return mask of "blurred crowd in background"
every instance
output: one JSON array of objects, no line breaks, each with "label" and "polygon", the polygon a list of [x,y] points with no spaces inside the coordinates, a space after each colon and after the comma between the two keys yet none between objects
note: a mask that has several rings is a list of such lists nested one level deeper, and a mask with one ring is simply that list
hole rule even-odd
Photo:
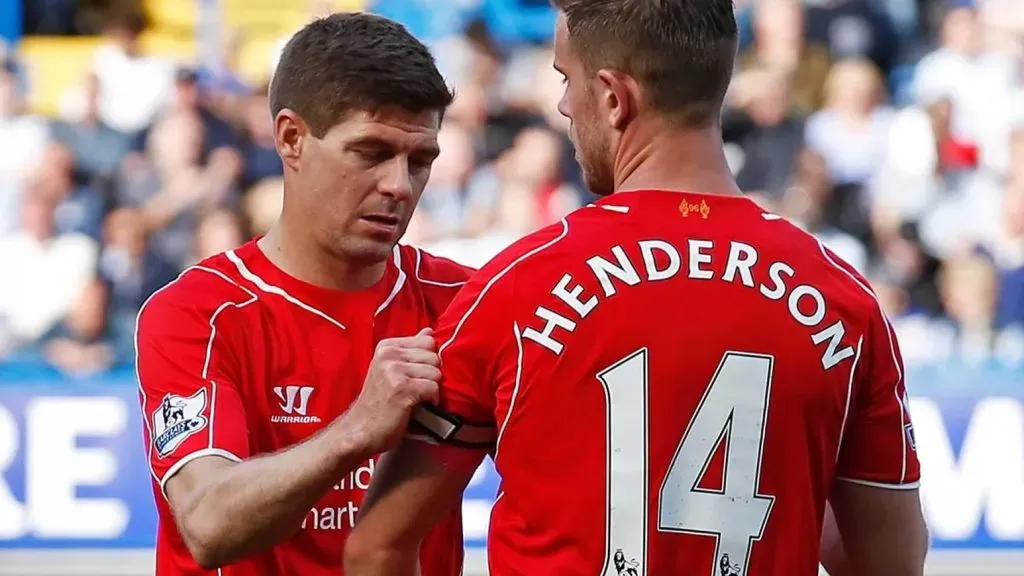
[{"label": "blurred crowd in background", "polygon": [[[275,151],[265,88],[289,33],[313,16],[340,9],[369,9],[400,20],[430,44],[457,97],[439,136],[442,153],[404,241],[472,265],[481,265],[512,241],[593,200],[583,186],[557,105],[561,77],[551,69],[550,39],[554,16],[546,0],[334,0],[25,0],[21,40],[0,48],[0,356],[7,365],[47,365],[69,375],[87,375],[132,362],[134,318],[145,298],[188,266],[266,232],[281,208],[283,170]],[[736,3],[743,41],[723,123],[727,156],[745,193],[813,234],[867,276],[894,322],[908,364],[948,358],[1024,366],[1024,2],[1019,0],[749,0]]]}]

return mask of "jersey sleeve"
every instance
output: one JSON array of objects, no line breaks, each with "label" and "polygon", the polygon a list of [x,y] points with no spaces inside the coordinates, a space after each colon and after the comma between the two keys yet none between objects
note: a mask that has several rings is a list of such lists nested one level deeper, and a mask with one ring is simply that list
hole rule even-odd
[{"label": "jersey sleeve", "polygon": [[871,323],[864,337],[864,356],[860,364],[855,367],[854,386],[838,461],[836,475],[841,480],[884,488],[901,489],[916,488],[919,484],[920,470],[913,427],[909,413],[904,376],[904,367],[895,332],[880,310],[875,309]]},{"label": "jersey sleeve", "polygon": [[442,375],[440,408],[473,423],[493,425],[495,416],[497,371],[502,367],[503,351],[513,337],[512,324],[505,319],[510,315],[502,308],[508,304],[507,283],[490,281],[484,276],[474,278],[456,297],[438,321],[437,334]]},{"label": "jersey sleeve", "polygon": [[507,380],[515,368],[515,356],[509,357],[509,348],[515,346],[511,318],[508,282],[501,282],[487,274],[481,273],[474,276],[458,294],[438,321],[435,337],[438,341],[442,375],[439,405],[420,407],[414,416],[411,432],[415,438],[425,432],[430,439],[446,444],[471,448],[491,448],[496,440],[497,383]]},{"label": "jersey sleeve", "polygon": [[153,475],[163,489],[167,481],[187,463],[200,457],[214,455],[238,461],[249,456],[246,412],[239,390],[241,373],[236,333],[231,322],[237,318],[237,307],[248,302],[249,295],[236,286],[214,277],[213,282],[223,282],[226,286],[206,286],[187,280],[180,279],[151,298],[140,312],[136,334],[137,364],[148,461]]}]

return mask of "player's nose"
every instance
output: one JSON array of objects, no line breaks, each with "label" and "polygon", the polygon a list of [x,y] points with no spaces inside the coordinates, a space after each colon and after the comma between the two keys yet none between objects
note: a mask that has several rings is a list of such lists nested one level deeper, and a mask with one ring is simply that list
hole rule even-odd
[{"label": "player's nose", "polygon": [[410,173],[407,163],[396,157],[393,161],[389,162],[388,168],[379,182],[378,187],[379,192],[398,201],[406,201],[411,199],[413,187]]}]

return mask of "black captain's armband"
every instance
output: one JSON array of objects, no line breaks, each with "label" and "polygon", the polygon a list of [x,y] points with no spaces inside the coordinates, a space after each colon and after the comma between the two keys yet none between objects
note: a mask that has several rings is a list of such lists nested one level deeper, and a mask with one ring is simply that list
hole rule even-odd
[{"label": "black captain's armband", "polygon": [[472,449],[494,449],[497,438],[497,431],[493,425],[483,425],[470,423],[458,416],[447,412],[435,406],[428,404],[422,404],[415,409],[410,420],[409,432],[414,435],[425,435],[438,443]]}]

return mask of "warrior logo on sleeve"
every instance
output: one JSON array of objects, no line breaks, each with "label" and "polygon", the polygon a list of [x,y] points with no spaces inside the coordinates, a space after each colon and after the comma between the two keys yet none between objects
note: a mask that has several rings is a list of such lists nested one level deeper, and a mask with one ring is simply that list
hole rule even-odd
[{"label": "warrior logo on sleeve", "polygon": [[160,405],[152,415],[154,444],[160,457],[167,456],[180,446],[187,438],[203,429],[207,423],[207,419],[202,415],[206,406],[206,389],[201,389],[190,397],[169,394],[164,397]]}]

